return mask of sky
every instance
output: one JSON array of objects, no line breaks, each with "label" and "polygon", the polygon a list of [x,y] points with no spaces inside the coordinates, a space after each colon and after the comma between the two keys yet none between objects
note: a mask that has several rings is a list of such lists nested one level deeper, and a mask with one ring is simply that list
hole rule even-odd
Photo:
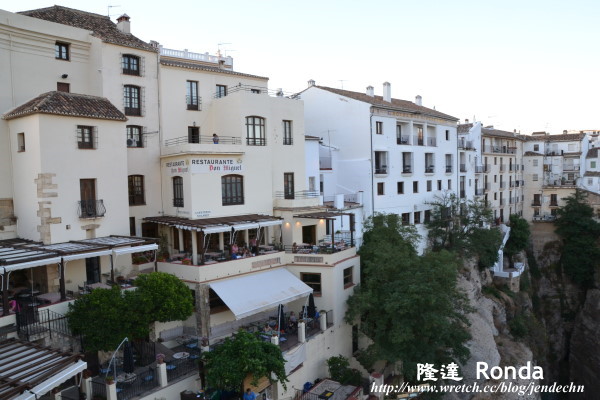
[{"label": "sky", "polygon": [[[414,101],[416,95],[423,96],[423,105],[458,118],[481,121],[485,126],[528,134],[534,131],[560,133],[564,130],[600,129],[598,110],[600,52],[598,46],[600,35],[600,1],[566,1],[544,0],[512,1],[414,0],[331,0],[292,2],[284,0],[171,1],[158,3],[145,0],[53,0],[57,4],[104,15],[110,14],[114,21],[123,12],[131,16],[131,32],[144,41],[157,40],[163,47],[215,54],[220,47],[222,53],[233,57],[234,70],[269,77],[269,88],[281,88],[287,93],[299,92],[307,87],[307,81],[313,79],[320,85],[362,92],[370,85],[374,86],[376,95],[381,95],[383,82],[391,82],[392,97]],[[13,12],[51,6],[53,1],[27,0],[5,2],[0,7]]]}]

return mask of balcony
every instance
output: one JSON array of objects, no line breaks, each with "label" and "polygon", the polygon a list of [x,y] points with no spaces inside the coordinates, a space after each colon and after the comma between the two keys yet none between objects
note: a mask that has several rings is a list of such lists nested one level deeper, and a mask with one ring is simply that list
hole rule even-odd
[{"label": "balcony", "polygon": [[82,200],[78,202],[79,206],[78,212],[79,218],[96,218],[105,216],[106,210],[102,200]]},{"label": "balcony", "polygon": [[488,145],[483,147],[484,152],[489,153],[498,153],[511,154],[515,154],[517,148],[513,147],[504,146],[492,145],[493,146]]},{"label": "balcony", "polygon": [[434,173],[435,171],[435,167],[431,165],[430,166],[426,166],[425,171],[425,173]]},{"label": "balcony", "polygon": [[241,138],[237,137],[227,136],[218,136],[217,143],[215,143],[213,136],[193,135],[189,135],[187,136],[179,137],[165,140],[164,145],[166,147],[184,144],[241,144]]},{"label": "balcony", "polygon": [[459,139],[458,145],[459,149],[464,150],[469,150],[474,149],[474,147],[472,141],[467,141],[463,139],[461,139],[460,141]]},{"label": "balcony", "polygon": [[423,138],[418,136],[419,135],[413,135],[413,142],[412,140],[413,145],[417,145],[422,146],[424,145],[424,140]]},{"label": "balcony", "polygon": [[580,167],[579,165],[569,165],[565,164],[563,167],[563,171],[579,171]]},{"label": "balcony", "polygon": [[207,53],[196,53],[185,50],[178,50],[166,48],[159,46],[160,51],[160,55],[164,57],[168,57],[184,59],[203,62],[206,63],[213,64],[217,66],[221,63],[230,70],[232,68],[233,60],[231,56],[223,57],[215,55],[210,55]]},{"label": "balcony", "polygon": [[301,191],[295,191],[291,192],[281,191],[275,191],[274,207],[283,207],[287,208],[319,206],[320,202],[320,193],[317,191],[312,191],[305,190]]},{"label": "balcony", "polygon": [[452,167],[451,165],[447,165],[445,170],[447,174],[448,173],[452,173]]},{"label": "balcony", "polygon": [[187,95],[186,98],[187,110],[201,111],[202,109],[202,101],[200,96],[191,96]]},{"label": "balcony", "polygon": [[532,207],[541,207],[541,203],[538,199],[538,201],[534,200],[531,204]]},{"label": "balcony", "polygon": [[554,215],[548,214],[546,213],[542,215],[538,214],[533,216],[533,221],[540,222],[552,222],[556,220],[556,216]]},{"label": "balcony", "polygon": [[487,169],[485,165],[478,165],[476,166],[475,167],[475,173],[483,173],[487,171]]},{"label": "balcony", "polygon": [[163,155],[179,154],[186,153],[224,153],[231,154],[243,152],[242,141],[240,137],[220,135],[217,137],[209,136],[205,136],[197,134],[188,134],[190,135],[167,139],[163,143]]},{"label": "balcony", "polygon": [[464,172],[462,173],[466,172],[466,164],[460,164],[460,172]]},{"label": "balcony", "polygon": [[478,196],[482,196],[484,193],[484,189],[482,188],[476,188],[475,191],[475,195]]},{"label": "balcony", "polygon": [[404,165],[403,168],[403,173],[412,173],[412,166],[410,165]]},{"label": "balcony", "polygon": [[549,204],[550,207],[558,207],[559,205],[557,201],[551,201]]},{"label": "balcony", "polygon": [[397,137],[397,144],[400,145],[408,145],[409,143],[410,136],[408,135],[402,135],[401,137]]},{"label": "balcony", "polygon": [[427,138],[427,145],[432,147],[436,147],[437,146],[437,142],[436,138],[432,137],[431,138]]},{"label": "balcony", "polygon": [[499,185],[500,189],[505,189],[506,187],[506,183],[504,182],[500,182]]}]

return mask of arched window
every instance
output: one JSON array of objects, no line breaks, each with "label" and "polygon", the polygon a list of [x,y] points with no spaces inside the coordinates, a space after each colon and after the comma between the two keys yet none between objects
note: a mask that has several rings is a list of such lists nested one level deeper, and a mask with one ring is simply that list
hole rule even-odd
[{"label": "arched window", "polygon": [[172,178],[173,184],[173,206],[176,207],[183,207],[184,205],[183,186],[183,178],[179,176],[177,176]]},{"label": "arched window", "polygon": [[247,145],[260,146],[266,146],[265,127],[265,119],[261,117],[255,116],[246,116],[247,138]]},{"label": "arched window", "polygon": [[222,205],[237,205],[244,204],[243,177],[244,176],[238,175],[226,175],[221,178],[222,184]]},{"label": "arched window", "polygon": [[137,205],[145,205],[144,188],[144,175],[130,175],[128,178],[128,182],[129,204],[130,206]]}]

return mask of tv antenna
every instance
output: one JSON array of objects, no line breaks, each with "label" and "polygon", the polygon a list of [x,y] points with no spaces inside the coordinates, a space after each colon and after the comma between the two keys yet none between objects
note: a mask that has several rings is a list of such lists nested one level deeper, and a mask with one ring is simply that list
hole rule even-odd
[{"label": "tv antenna", "polygon": [[345,81],[349,81],[347,80],[339,80],[339,81],[341,84],[341,88],[343,91],[344,87],[343,86]]},{"label": "tv antenna", "polygon": [[121,5],[108,5],[107,8],[107,15],[110,19],[111,13],[110,15],[111,8],[121,7],[119,6]]},{"label": "tv antenna", "polygon": [[218,52],[219,56],[221,52],[221,46],[228,45],[232,44],[231,43],[223,42],[219,43],[218,44]]}]

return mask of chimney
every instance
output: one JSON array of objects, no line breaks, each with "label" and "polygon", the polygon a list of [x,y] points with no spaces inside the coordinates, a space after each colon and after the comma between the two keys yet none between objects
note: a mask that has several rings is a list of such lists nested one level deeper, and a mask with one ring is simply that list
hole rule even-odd
[{"label": "chimney", "polygon": [[308,86],[310,87],[315,86],[315,80],[311,79],[308,82]]},{"label": "chimney", "polygon": [[415,104],[419,106],[422,106],[422,96],[418,95],[415,98]]},{"label": "chimney", "polygon": [[373,86],[368,86],[366,89],[366,94],[371,97],[374,97],[374,90]]},{"label": "chimney", "polygon": [[391,84],[388,82],[384,82],[383,85],[383,100],[387,102],[391,102]]},{"label": "chimney", "polygon": [[130,17],[126,14],[124,14],[117,18],[117,29],[118,29],[122,32],[128,34],[130,34]]}]

